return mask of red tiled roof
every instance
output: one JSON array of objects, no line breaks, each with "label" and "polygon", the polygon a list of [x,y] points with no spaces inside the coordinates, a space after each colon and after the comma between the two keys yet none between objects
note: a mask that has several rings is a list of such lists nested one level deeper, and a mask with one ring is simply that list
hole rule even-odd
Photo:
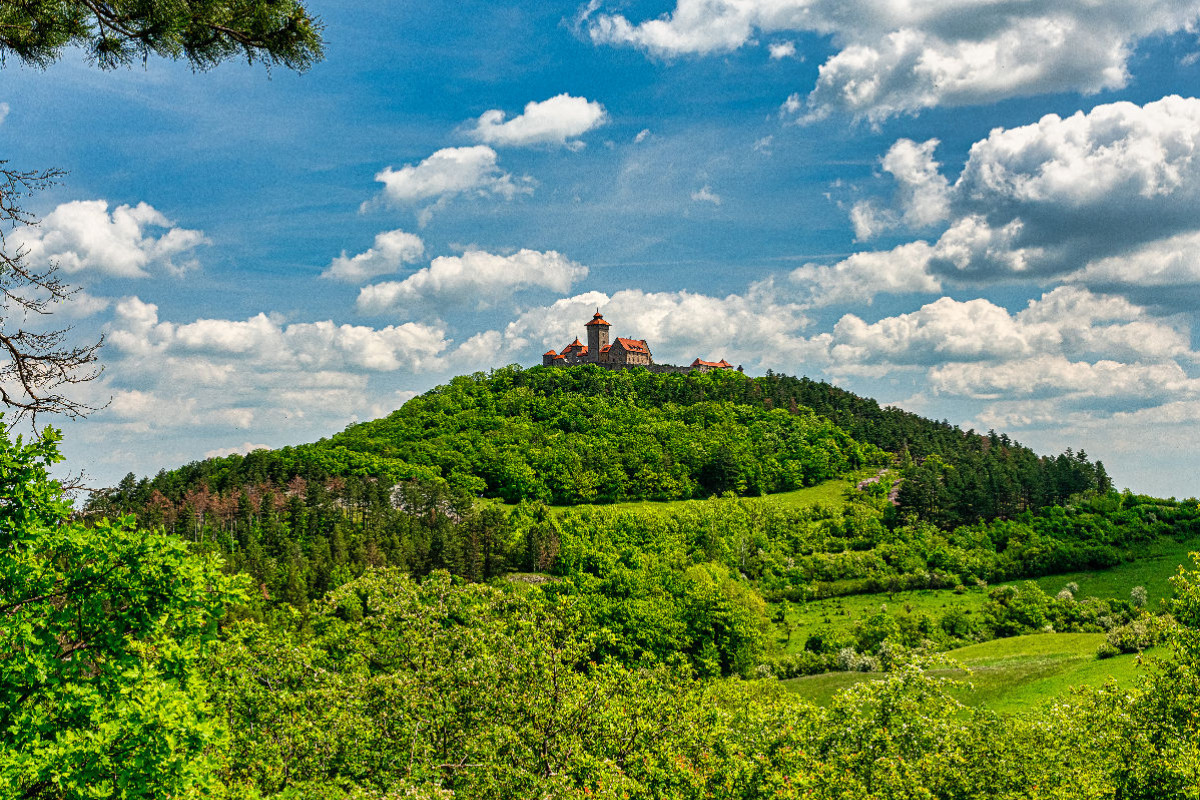
[{"label": "red tiled roof", "polygon": [[586,323],[585,327],[596,326],[602,325],[611,327],[610,323],[604,320],[598,310],[590,322]]},{"label": "red tiled roof", "polygon": [[635,340],[621,337],[617,337],[613,344],[620,344],[626,351],[649,354],[649,350],[647,345],[644,340]]},{"label": "red tiled roof", "polygon": [[560,354],[561,355],[556,356],[553,360],[557,361],[558,360],[566,360],[564,356]]},{"label": "red tiled roof", "polygon": [[553,357],[557,356],[557,352],[552,349],[542,355],[546,356]]},{"label": "red tiled roof", "polygon": [[732,368],[733,365],[723,359],[718,362],[714,362],[704,361],[697,357],[690,366],[694,367],[703,366],[713,368]]}]

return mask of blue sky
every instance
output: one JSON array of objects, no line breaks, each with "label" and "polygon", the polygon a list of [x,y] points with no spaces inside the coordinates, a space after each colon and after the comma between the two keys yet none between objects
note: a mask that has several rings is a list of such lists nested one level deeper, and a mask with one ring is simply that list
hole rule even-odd
[{"label": "blue sky", "polygon": [[662,3],[595,0],[591,3],[309,4],[326,25],[327,58],[304,75],[231,63],[204,74],[158,59],[132,69],[100,73],[72,52],[44,72],[6,63],[0,140],[13,167],[59,166],[70,174],[30,202],[43,226],[14,234],[35,261],[56,262],[82,293],[52,321],[72,323],[80,340],[105,333],[104,374],[83,397],[110,406],[84,421],[64,425],[70,466],[101,484],[218,453],[309,441],[386,412],[453,375],[514,363],[531,364],[570,341],[598,305],[619,335],[648,339],[658,361],[685,363],[698,356],[831,380],[854,391],[972,428],[1002,430],[1046,453],[1076,447],[1104,460],[1119,485],[1163,495],[1195,496],[1200,397],[1195,320],[1200,287],[1200,115],[1199,2],[936,0],[684,0]]}]

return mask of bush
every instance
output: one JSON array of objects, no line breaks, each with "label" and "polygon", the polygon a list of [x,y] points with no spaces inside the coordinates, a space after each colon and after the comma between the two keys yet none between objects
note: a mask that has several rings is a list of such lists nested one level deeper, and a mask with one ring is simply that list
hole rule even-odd
[{"label": "bush", "polygon": [[1122,653],[1128,653],[1139,652],[1156,643],[1158,638],[1158,630],[1151,620],[1140,619],[1115,628],[1108,632],[1106,639],[1107,644]]},{"label": "bush", "polygon": [[767,664],[760,665],[759,670],[765,668],[778,679],[784,679],[805,676],[827,672],[834,666],[828,656],[807,651],[798,653],[783,655],[776,658]]},{"label": "bush", "polygon": [[1118,648],[1106,641],[1101,643],[1096,654],[1098,659],[1106,659],[1117,655],[1121,652]]}]

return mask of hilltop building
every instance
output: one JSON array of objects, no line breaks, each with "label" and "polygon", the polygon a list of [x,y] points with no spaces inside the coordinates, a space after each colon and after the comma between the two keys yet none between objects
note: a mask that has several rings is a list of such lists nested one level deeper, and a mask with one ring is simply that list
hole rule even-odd
[{"label": "hilltop building", "polygon": [[565,366],[590,363],[614,369],[642,366],[657,372],[687,372],[694,369],[704,372],[714,369],[734,369],[733,365],[723,359],[716,362],[704,361],[697,358],[687,368],[655,363],[647,340],[617,337],[610,342],[610,325],[597,310],[592,319],[585,326],[588,343],[584,345],[577,337],[560,352],[551,350],[543,355],[543,366]]}]

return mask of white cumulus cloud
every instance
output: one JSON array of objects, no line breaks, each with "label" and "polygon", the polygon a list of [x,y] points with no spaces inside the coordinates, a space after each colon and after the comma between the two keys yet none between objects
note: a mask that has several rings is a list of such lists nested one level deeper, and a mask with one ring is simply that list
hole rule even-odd
[{"label": "white cumulus cloud", "polygon": [[820,307],[852,302],[871,302],[878,293],[936,293],[942,291],[942,282],[927,270],[932,249],[927,243],[919,241],[900,246],[889,252],[863,252],[854,254],[832,265],[806,264],[792,271],[787,278],[788,289],[807,307]]},{"label": "white cumulus cloud", "polygon": [[568,291],[575,282],[588,276],[587,268],[554,251],[543,252],[523,249],[511,255],[498,255],[479,250],[469,250],[460,256],[441,256],[433,260],[429,267],[420,270],[402,281],[384,282],[364,287],[360,291],[357,304],[360,311],[375,313],[398,307],[408,307],[423,303],[437,305],[452,303],[487,307],[524,289],[540,288],[562,293]]},{"label": "white cumulus cloud", "polygon": [[564,93],[540,102],[529,102],[520,115],[507,119],[504,111],[497,109],[488,110],[478,118],[471,132],[476,139],[486,144],[505,146],[559,145],[574,149],[582,148],[585,144],[577,138],[608,121],[608,115],[600,103]]},{"label": "white cumulus cloud", "polygon": [[837,364],[881,363],[888,365],[928,365],[955,362],[1007,362],[1049,355],[1074,360],[1133,362],[1192,360],[1188,327],[1177,319],[1156,317],[1121,297],[1094,294],[1080,287],[1058,287],[1029,302],[1026,308],[1014,314],[983,298],[962,302],[945,296],[914,311],[868,323],[853,313],[844,315],[834,327],[830,355]]},{"label": "white cumulus cloud", "polygon": [[[1200,200],[1200,99],[1169,96],[1142,106],[1126,102],[1100,105],[1067,117],[1048,115],[1032,125],[996,129],[972,145],[966,162],[953,183],[943,176],[934,157],[935,139],[920,144],[900,139],[881,162],[897,188],[889,206],[870,198],[854,205],[850,216],[858,238],[864,239],[901,226],[943,229],[932,241],[914,241],[880,253],[858,253],[829,267],[804,267],[793,275],[802,284],[844,283],[860,276],[853,284],[880,292],[905,291],[915,285],[950,281],[964,286],[1007,279],[1064,280],[1100,286],[1115,284],[1159,286],[1174,282],[1196,283],[1200,272],[1200,220],[1194,212]],[[898,284],[888,276],[898,272],[911,278]]]},{"label": "white cumulus cloud", "polygon": [[39,269],[55,265],[67,273],[90,271],[123,278],[145,278],[154,269],[177,273],[195,266],[194,250],[201,245],[209,243],[203,232],[178,227],[158,210],[143,202],[135,206],[120,205],[110,211],[106,200],[70,201],[60,205],[44,217],[39,226],[19,228],[11,234],[13,244],[27,251],[28,263]]},{"label": "white cumulus cloud", "polygon": [[678,0],[672,12],[657,18],[636,22],[620,14],[590,14],[585,22],[593,42],[635,46],[664,57],[734,51],[760,36],[784,32],[808,32],[831,38],[836,51],[820,68],[816,85],[809,93],[806,103],[810,117],[840,111],[875,121],[935,106],[987,103],[1006,98],[1056,92],[1093,92],[1124,87],[1129,80],[1128,63],[1138,41],[1192,27],[1200,13],[1196,0],[1103,0],[1012,3],[1005,0],[931,0],[915,3],[886,0]]},{"label": "white cumulus cloud", "polygon": [[710,186],[706,184],[691,194],[691,199],[696,202],[704,202],[719,206],[722,202],[721,197],[712,190]]},{"label": "white cumulus cloud", "polygon": [[769,55],[772,60],[777,60],[794,57],[796,54],[796,48],[794,42],[788,41],[775,42],[768,45]]},{"label": "white cumulus cloud", "polygon": [[344,252],[332,261],[320,277],[357,283],[394,272],[402,265],[416,261],[424,254],[424,242],[417,236],[399,229],[377,234],[372,248],[349,258]]},{"label": "white cumulus cloud", "polygon": [[201,365],[192,379],[206,380],[224,386],[230,384],[231,364],[257,365],[276,370],[318,371],[351,367],[368,371],[421,370],[439,366],[438,357],[450,346],[441,327],[412,322],[377,329],[328,321],[288,323],[278,316],[261,313],[244,320],[200,319],[185,324],[159,321],[157,306],[132,296],[119,301],[106,334],[110,345],[123,355],[147,362],[186,358]]},{"label": "white cumulus cloud", "polygon": [[416,164],[407,164],[398,169],[387,167],[375,176],[375,180],[383,184],[383,198],[386,202],[402,205],[416,205],[434,201],[419,213],[419,222],[426,225],[433,212],[458,196],[498,197],[509,200],[521,193],[531,191],[531,182],[529,178],[514,179],[512,175],[499,167],[497,152],[484,144],[475,146],[443,148]]}]

